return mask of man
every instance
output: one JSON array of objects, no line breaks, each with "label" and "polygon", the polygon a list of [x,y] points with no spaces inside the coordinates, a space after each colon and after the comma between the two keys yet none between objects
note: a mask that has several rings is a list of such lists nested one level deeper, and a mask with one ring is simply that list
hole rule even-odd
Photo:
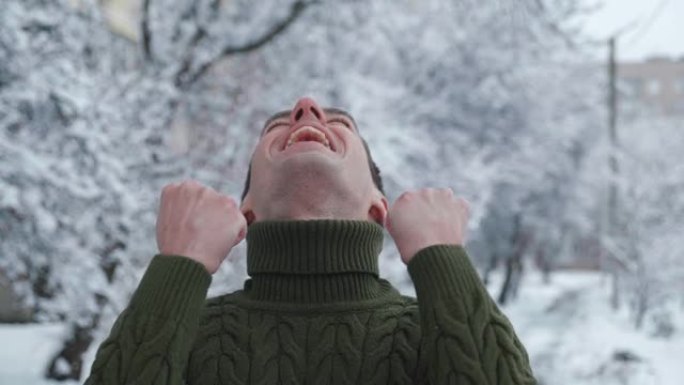
[{"label": "man", "polygon": [[[241,206],[231,199],[192,181],[164,187],[157,225],[157,238],[160,254],[153,259],[129,305],[116,322],[108,339],[101,344],[87,384],[493,384],[535,384],[526,353],[509,323],[485,291],[462,246],[468,215],[467,203],[447,189],[427,189],[403,194],[389,209],[378,171],[351,117],[341,110],[320,108],[312,99],[302,98],[293,109],[268,120],[253,155]],[[227,255],[246,235],[249,279],[242,290],[203,302],[212,276]],[[394,240],[416,288],[417,299],[401,296],[388,282],[378,277],[377,257],[381,249],[384,224]]]}]

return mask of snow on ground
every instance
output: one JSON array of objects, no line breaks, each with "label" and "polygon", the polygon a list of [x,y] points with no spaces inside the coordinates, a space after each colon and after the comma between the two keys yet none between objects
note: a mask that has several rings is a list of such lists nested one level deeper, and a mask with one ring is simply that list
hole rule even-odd
[{"label": "snow on ground", "polygon": [[[59,347],[59,343],[64,331],[63,325],[57,324],[31,324],[27,325],[15,324],[0,324],[0,385],[51,385],[56,384],[42,379],[47,363],[53,354]],[[61,385],[72,385],[62,381]]]},{"label": "snow on ground", "polygon": [[668,338],[653,337],[645,330],[635,330],[626,313],[611,311],[609,305],[609,281],[594,273],[565,272],[553,276],[551,285],[544,285],[540,274],[533,273],[526,276],[517,301],[503,309],[514,325],[519,336],[529,353],[535,374],[541,385],[547,384],[560,385],[582,384],[593,385],[681,385],[684,378],[684,323],[680,314],[674,334]]},{"label": "snow on ground", "polygon": [[[607,282],[595,273],[564,272],[553,275],[551,284],[545,285],[540,274],[531,273],[526,276],[516,301],[503,309],[514,325],[531,358],[535,374],[542,385],[681,385],[684,378],[684,315],[680,314],[676,321],[677,329],[669,339],[653,337],[646,331],[635,331],[625,313],[609,311]],[[45,385],[56,384],[41,379],[45,364],[58,345],[58,341],[63,331],[62,325],[0,325],[0,384]],[[495,277],[490,287],[494,295],[499,283]]]}]

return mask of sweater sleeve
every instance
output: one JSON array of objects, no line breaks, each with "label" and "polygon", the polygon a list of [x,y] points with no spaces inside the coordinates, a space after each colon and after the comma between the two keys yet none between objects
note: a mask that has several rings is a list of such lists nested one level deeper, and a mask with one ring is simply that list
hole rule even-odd
[{"label": "sweater sleeve", "polygon": [[200,313],[203,308],[211,277],[202,265],[185,257],[175,256],[154,256],[128,306],[117,319],[107,339],[100,345],[86,385],[119,385],[128,384],[179,385],[184,384],[184,375],[191,347],[198,329]]},{"label": "sweater sleeve", "polygon": [[428,384],[505,385],[535,384],[527,353],[515,333],[508,319],[503,315],[487,292],[464,249],[460,246],[438,245],[423,249],[409,262],[408,269],[416,290],[423,336],[421,347],[421,365],[426,373]]}]

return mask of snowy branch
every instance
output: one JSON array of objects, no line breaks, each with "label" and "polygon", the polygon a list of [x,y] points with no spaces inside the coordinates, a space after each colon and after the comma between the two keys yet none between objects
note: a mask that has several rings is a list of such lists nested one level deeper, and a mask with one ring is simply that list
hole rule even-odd
[{"label": "snowy branch", "polygon": [[142,8],[141,23],[141,43],[143,52],[143,56],[146,61],[153,61],[152,44],[152,35],[150,25],[150,4],[152,0],[143,0]]},{"label": "snowy branch", "polygon": [[[313,3],[312,1],[298,0],[291,7],[288,16],[279,22],[275,24],[261,36],[241,45],[224,47],[218,55],[211,59],[197,66],[196,70],[192,70],[194,58],[191,49],[184,60],[180,68],[175,77],[175,85],[180,88],[185,88],[194,83],[208,71],[211,66],[223,59],[232,55],[247,53],[261,48],[282,33],[297,20],[307,6]],[[200,27],[197,34],[193,38],[193,44],[197,44],[205,35]]]}]

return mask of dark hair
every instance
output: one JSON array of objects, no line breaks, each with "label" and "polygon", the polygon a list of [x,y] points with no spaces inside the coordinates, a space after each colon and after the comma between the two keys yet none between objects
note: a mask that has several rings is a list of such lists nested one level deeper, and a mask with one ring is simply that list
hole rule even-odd
[{"label": "dark hair", "polygon": [[[366,141],[362,138],[362,142],[367,155],[370,172],[374,183],[376,187],[380,192],[384,194],[383,184],[381,176],[381,173],[379,168],[372,158],[370,150]],[[251,161],[250,163],[245,182],[243,191],[241,195],[241,200],[244,200],[248,192],[250,186],[251,174]]]}]

